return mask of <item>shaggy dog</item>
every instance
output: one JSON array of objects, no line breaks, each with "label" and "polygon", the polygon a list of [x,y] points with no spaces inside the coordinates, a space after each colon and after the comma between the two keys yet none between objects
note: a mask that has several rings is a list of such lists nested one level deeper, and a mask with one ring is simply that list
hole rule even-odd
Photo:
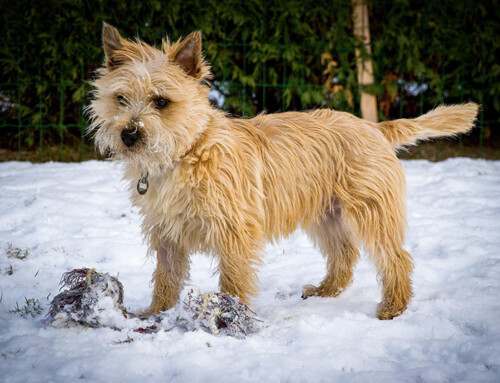
[{"label": "shaggy dog", "polygon": [[129,181],[133,204],[139,208],[143,218],[142,229],[151,253],[157,253],[157,267],[153,275],[154,289],[152,302],[146,313],[157,313],[174,305],[189,274],[189,254],[200,251],[214,255],[218,261],[221,291],[238,296],[247,303],[257,290],[257,268],[261,263],[264,244],[287,236],[300,227],[309,235],[327,260],[327,274],[318,286],[305,286],[302,296],[336,297],[351,283],[354,266],[359,257],[358,247],[362,244],[376,266],[382,285],[383,297],[378,306],[377,317],[389,320],[405,311],[412,295],[411,278],[412,258],[402,247],[405,231],[405,181],[402,167],[394,152],[398,148],[427,138],[449,136],[470,131],[479,107],[473,103],[440,107],[416,119],[374,123],[360,119],[350,114],[329,109],[261,115],[251,119],[232,119],[210,105],[208,98],[210,67],[202,58],[201,35],[198,31],[174,43],[164,40],[160,49],[122,38],[116,29],[105,24],[103,30],[103,43],[106,59],[94,83],[94,98],[89,108],[96,144],[100,151],[125,164],[125,178]]}]

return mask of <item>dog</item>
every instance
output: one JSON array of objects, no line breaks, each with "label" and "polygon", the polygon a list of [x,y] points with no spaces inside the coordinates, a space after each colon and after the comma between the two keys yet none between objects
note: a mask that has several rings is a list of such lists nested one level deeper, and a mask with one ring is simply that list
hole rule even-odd
[{"label": "dog", "polygon": [[474,103],[439,107],[417,118],[375,123],[364,120],[348,113],[327,109],[259,115],[253,118],[228,118],[224,112],[211,106],[208,97],[211,67],[203,58],[201,32],[195,32],[175,42],[164,39],[160,48],[155,48],[139,40],[131,41],[122,37],[114,27],[104,24],[102,35],[105,61],[93,83],[93,99],[89,105],[90,127],[99,150],[125,165],[125,179],[129,181],[132,202],[143,216],[142,231],[149,246],[149,252],[157,257],[152,302],[144,314],[154,314],[172,307],[178,301],[180,292],[189,276],[190,254],[201,251],[215,256],[218,261],[220,291],[239,297],[246,303],[257,293],[257,275],[265,243],[286,237],[299,228],[305,231],[326,259],[327,273],[318,286],[304,285],[303,296],[336,297],[351,283],[354,266],[360,255],[358,248],[362,245],[375,265],[382,285],[382,299],[377,308],[378,319],[391,319],[403,313],[412,297],[412,256],[402,248],[406,228],[405,183],[403,168],[396,155],[398,149],[425,139],[450,136],[470,131],[480,107]]}]

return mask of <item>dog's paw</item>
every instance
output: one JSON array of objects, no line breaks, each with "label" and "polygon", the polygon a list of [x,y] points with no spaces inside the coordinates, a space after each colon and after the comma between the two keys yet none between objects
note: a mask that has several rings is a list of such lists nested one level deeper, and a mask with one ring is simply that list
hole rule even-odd
[{"label": "dog's paw", "polygon": [[150,316],[158,314],[158,313],[153,311],[149,309],[145,310],[134,313],[136,317],[142,320],[144,319],[148,319]]},{"label": "dog's paw", "polygon": [[146,319],[149,317],[157,315],[163,311],[164,311],[167,309],[163,310],[159,307],[156,307],[153,305],[142,311],[136,312],[135,315],[140,319]]},{"label": "dog's paw", "polygon": [[305,285],[304,287],[303,285],[302,299],[307,299],[308,297],[315,296],[319,296],[320,294],[318,288],[319,290],[319,288],[313,285]]},{"label": "dog's paw", "polygon": [[378,307],[377,314],[378,319],[383,320],[391,320],[396,317],[400,315],[404,312],[406,307],[402,308],[397,308],[392,304],[383,301],[383,302],[379,303]]},{"label": "dog's paw", "polygon": [[320,286],[309,285],[305,285],[303,288],[302,298],[305,299],[312,296],[329,297],[336,297],[345,289],[339,287],[335,285],[326,285],[322,283]]}]

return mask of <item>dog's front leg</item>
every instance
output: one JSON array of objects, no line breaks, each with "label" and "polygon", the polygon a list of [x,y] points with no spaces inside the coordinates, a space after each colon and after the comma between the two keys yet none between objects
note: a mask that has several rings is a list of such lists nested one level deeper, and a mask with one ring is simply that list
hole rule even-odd
[{"label": "dog's front leg", "polygon": [[152,302],[149,308],[144,314],[147,315],[155,314],[173,307],[178,301],[180,293],[185,281],[189,276],[189,258],[187,252],[182,249],[177,245],[170,242],[159,244],[157,251],[157,267],[153,275],[153,280],[154,286]]},{"label": "dog's front leg", "polygon": [[247,233],[244,234],[232,232],[230,233],[224,233],[219,242],[219,248],[220,264],[219,262],[220,277],[219,282],[221,291],[229,294],[233,296],[237,296],[243,301],[248,304],[250,298],[256,294],[257,290],[257,279],[256,266],[262,263],[259,254],[262,247],[252,240],[252,236]]}]

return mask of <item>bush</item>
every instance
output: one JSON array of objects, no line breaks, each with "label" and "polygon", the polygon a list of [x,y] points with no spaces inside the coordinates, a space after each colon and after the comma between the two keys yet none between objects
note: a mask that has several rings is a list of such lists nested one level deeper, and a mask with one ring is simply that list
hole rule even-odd
[{"label": "bush", "polygon": [[[224,107],[228,112],[250,116],[263,110],[275,111],[325,106],[358,113],[358,89],[354,50],[359,44],[352,35],[352,1],[273,1],[257,0],[241,1],[155,0],[135,2],[95,0],[51,0],[47,1],[17,0],[4,7],[1,16],[0,74],[1,78],[0,102],[2,134],[1,146],[25,143],[31,146],[64,141],[72,145],[84,145],[80,138],[86,124],[83,107],[88,101],[89,86],[87,81],[103,59],[100,36],[103,20],[117,26],[124,36],[140,38],[157,45],[167,33],[172,40],[197,29],[203,31],[205,56],[212,63],[215,76],[214,87],[225,95]],[[500,76],[498,26],[498,6],[495,0],[478,2],[460,1],[379,1],[369,1],[373,58],[375,65],[376,83],[364,89],[378,96],[381,118],[417,115],[442,102],[479,101],[483,106],[485,126],[491,137],[497,137],[498,117],[500,110]]]}]

